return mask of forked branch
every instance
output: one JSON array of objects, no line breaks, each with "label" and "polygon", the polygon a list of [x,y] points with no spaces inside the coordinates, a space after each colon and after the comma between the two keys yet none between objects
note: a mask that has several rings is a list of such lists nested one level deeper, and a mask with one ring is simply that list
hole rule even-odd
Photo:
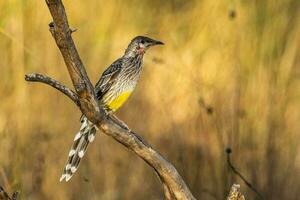
[{"label": "forked branch", "polygon": [[69,26],[64,7],[61,0],[46,0],[47,5],[54,21],[49,24],[50,30],[63,57],[75,90],[75,92],[51,78],[38,74],[34,74],[26,75],[26,80],[42,82],[50,85],[62,92],[75,102],[85,116],[99,128],[102,132],[111,137],[131,150],[141,158],[155,170],[162,182],[164,188],[164,192],[167,199],[195,199],[187,186],[173,165],[164,158],[137,134],[123,127],[122,122],[116,121],[114,117],[108,116],[103,109],[99,107],[94,93],[94,89],[88,77],[85,69],[76,48],[71,35],[73,31]]},{"label": "forked branch", "polygon": [[78,106],[80,105],[79,101],[78,96],[76,93],[67,87],[63,85],[59,82],[47,76],[41,74],[35,73],[31,73],[33,74],[26,74],[25,76],[25,80],[28,81],[35,82],[39,82],[44,83],[53,87],[61,92],[62,92],[66,95]]}]

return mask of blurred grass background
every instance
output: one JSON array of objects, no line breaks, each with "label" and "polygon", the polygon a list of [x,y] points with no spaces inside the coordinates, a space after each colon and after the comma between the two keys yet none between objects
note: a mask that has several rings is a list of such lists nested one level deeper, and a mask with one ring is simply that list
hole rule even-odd
[{"label": "blurred grass background", "polygon": [[[224,199],[232,183],[240,183],[247,199],[259,199],[227,168],[225,148],[230,146],[233,150],[232,160],[237,167],[267,199],[298,199],[300,195],[300,152],[300,0],[245,0],[241,1],[179,0],[138,0],[126,1],[116,0],[106,1],[100,0],[78,1],[64,0],[71,27],[79,29],[73,36],[92,82],[95,83],[104,69],[117,58],[122,55],[130,40],[137,35],[146,35],[165,42],[165,46],[151,49],[145,56],[143,75],[135,93],[118,112],[118,116],[144,137],[169,160],[173,163],[198,199]],[[0,2],[0,148],[0,184],[10,191],[21,190],[21,199],[162,199],[162,190],[159,181],[153,171],[145,163],[112,139],[99,133],[75,176],[67,183],[58,183],[74,134],[78,131],[80,113],[74,104],[58,92],[42,84],[29,84],[24,81],[24,73],[39,72],[47,74],[70,86],[71,82],[58,49],[48,30],[48,24],[51,18],[44,1],[32,0],[8,0]]]}]

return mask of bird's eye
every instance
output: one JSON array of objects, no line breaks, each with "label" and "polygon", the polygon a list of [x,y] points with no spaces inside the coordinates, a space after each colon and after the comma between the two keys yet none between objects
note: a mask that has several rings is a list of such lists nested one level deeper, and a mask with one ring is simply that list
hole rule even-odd
[{"label": "bird's eye", "polygon": [[139,43],[144,44],[145,44],[145,41],[142,41]]}]

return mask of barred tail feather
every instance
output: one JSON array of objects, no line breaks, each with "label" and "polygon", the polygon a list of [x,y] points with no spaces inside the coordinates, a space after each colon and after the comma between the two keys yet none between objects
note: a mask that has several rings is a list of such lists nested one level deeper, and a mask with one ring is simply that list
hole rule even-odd
[{"label": "barred tail feather", "polygon": [[74,142],[69,153],[67,163],[65,167],[62,175],[60,179],[60,182],[64,180],[64,178],[66,182],[70,180],[73,175],[77,170],[79,166],[80,162],[84,155],[90,142],[94,141],[95,135],[97,130],[95,125],[94,125],[90,122],[88,120],[84,115],[81,119],[82,124],[79,132],[75,135]]}]

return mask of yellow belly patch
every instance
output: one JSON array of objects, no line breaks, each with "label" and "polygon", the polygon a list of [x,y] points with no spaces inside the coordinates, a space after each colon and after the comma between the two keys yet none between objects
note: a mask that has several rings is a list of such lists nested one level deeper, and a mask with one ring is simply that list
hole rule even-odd
[{"label": "yellow belly patch", "polygon": [[107,104],[108,108],[114,111],[118,109],[119,107],[123,105],[128,98],[132,92],[126,91],[128,92],[124,92],[113,100]]}]

